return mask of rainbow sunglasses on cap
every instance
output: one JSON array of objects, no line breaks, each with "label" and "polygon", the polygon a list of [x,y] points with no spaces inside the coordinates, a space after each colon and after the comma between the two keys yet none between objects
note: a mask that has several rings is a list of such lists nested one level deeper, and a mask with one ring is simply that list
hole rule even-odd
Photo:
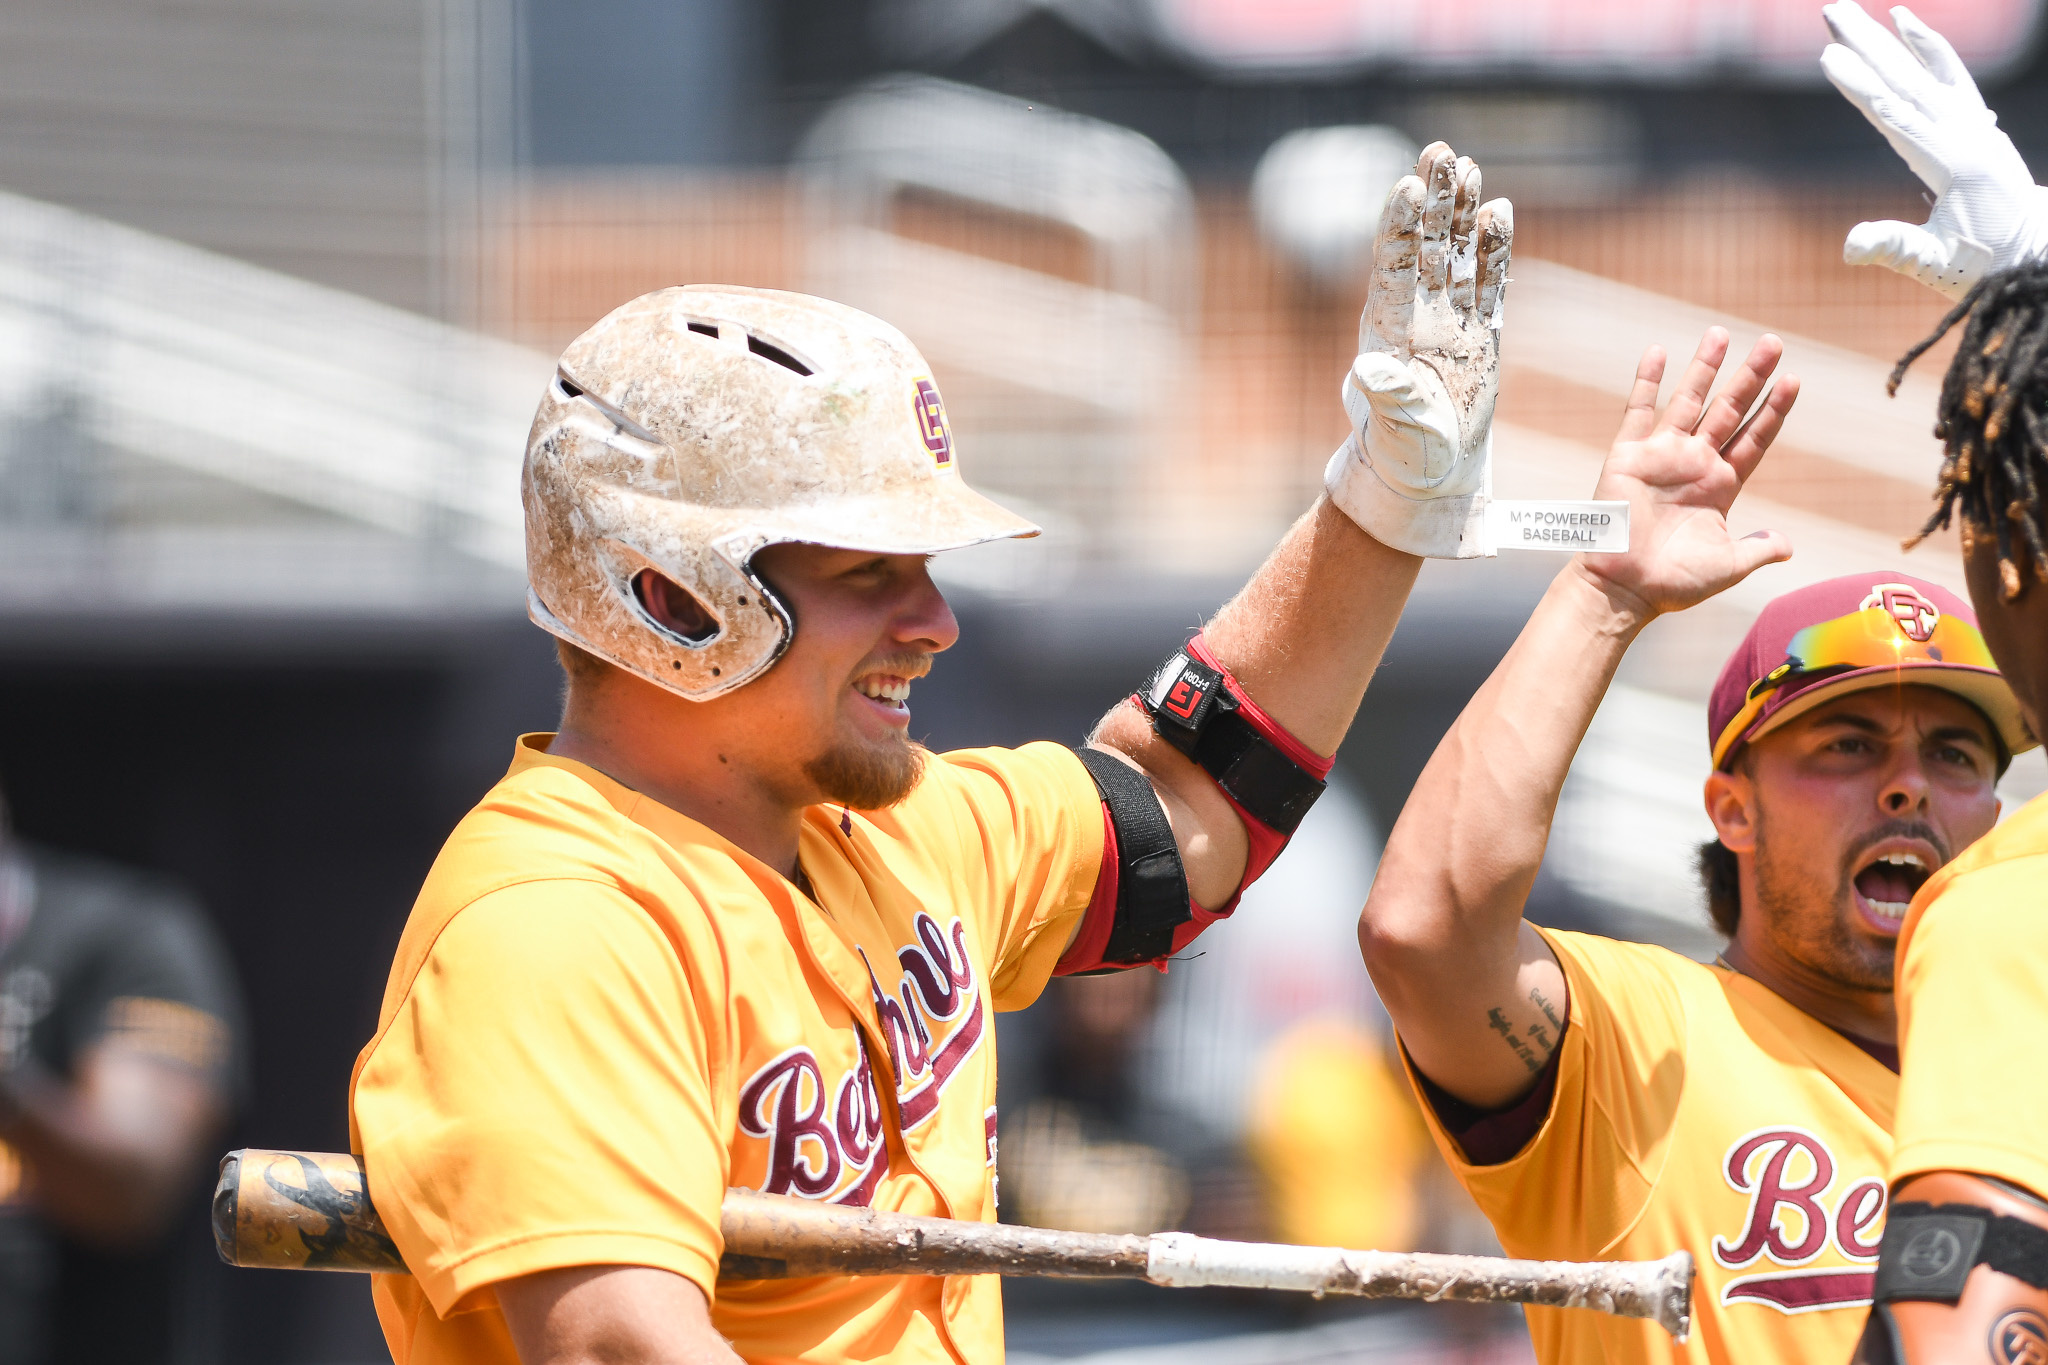
[{"label": "rainbow sunglasses on cap", "polygon": [[[1968,620],[1928,605],[1911,634],[1896,607],[1873,605],[1798,629],[1787,643],[1784,660],[1750,685],[1742,705],[1721,728],[1713,747],[1713,763],[1718,770],[1738,744],[1767,732],[1842,692],[1882,685],[1886,675],[1897,675],[1898,682],[1923,682],[1960,695],[1986,713],[2011,753],[2032,747],[2033,741],[1979,629]],[[1940,677],[1907,678],[1902,675],[1916,669],[1938,669]]]}]

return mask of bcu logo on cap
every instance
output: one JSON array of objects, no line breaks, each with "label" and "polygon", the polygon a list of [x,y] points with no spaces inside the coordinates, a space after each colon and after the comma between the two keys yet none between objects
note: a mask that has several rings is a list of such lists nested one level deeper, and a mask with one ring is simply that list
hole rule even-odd
[{"label": "bcu logo on cap", "polygon": [[1709,703],[1709,735],[1714,764],[1724,769],[1739,747],[1846,691],[1907,683],[1948,691],[1975,706],[1991,722],[2008,757],[2035,745],[2010,688],[2000,676],[1968,603],[1943,587],[1891,570],[1840,577],[1800,588],[1769,602],[1722,669]]},{"label": "bcu logo on cap", "polygon": [[1931,638],[1941,616],[1940,608],[1911,585],[1900,583],[1876,584],[1860,605],[1859,610],[1881,608],[1893,618],[1901,632],[1917,643],[1925,643]]}]

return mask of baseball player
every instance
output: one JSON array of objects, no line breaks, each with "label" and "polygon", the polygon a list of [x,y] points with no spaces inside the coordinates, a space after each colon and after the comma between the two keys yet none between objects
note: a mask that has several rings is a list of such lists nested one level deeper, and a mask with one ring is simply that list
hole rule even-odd
[{"label": "baseball player", "polygon": [[[1873,1312],[1856,1357],[1870,1365],[2048,1362],[2048,1116],[2036,1082],[2039,1039],[2048,1028],[2048,799],[2035,799],[1930,880],[1916,896],[1901,934],[1897,976],[1903,1068],[1890,1179],[1893,1202],[1879,1260]],[[1969,584],[1989,642],[2036,735],[2048,713],[2048,510],[2041,491],[2048,474],[2048,370],[2041,361],[2048,320],[2048,201],[1948,43],[1904,9],[1895,10],[1896,37],[1852,3],[1825,10],[1834,39],[1822,60],[1830,79],[1881,129],[1938,197],[1927,225],[1864,223],[1851,232],[1847,257],[1891,266],[1960,301],[1934,335],[1908,355],[1898,373],[1965,317],[1964,335],[1943,387],[1937,429],[1947,449],[1928,532],[1959,520]]]},{"label": "baseball player", "polygon": [[1521,919],[1569,764],[1630,640],[1654,617],[1695,604],[1791,551],[1778,532],[1734,538],[1724,515],[1777,430],[1797,386],[1788,376],[1758,403],[1781,347],[1765,336],[1719,397],[1708,399],[1727,341],[1711,331],[1660,416],[1661,354],[1645,357],[1597,496],[1630,501],[1633,547],[1626,554],[1578,557],[1557,577],[1511,651],[1444,739],[1398,818],[1360,924],[1361,948],[1399,1035],[1439,1147],[1513,1256],[1578,1259],[1630,1258],[1688,1248],[1699,1266],[1690,1343],[1592,1315],[1532,1308],[1528,1312],[1542,1362],[1846,1360],[1863,1325],[1883,1221],[1894,1094],[1893,943],[1915,888],[1994,823],[1994,782],[2011,752],[2031,742],[1965,602],[1901,573],[1860,574],[1807,587],[1770,603],[1721,671],[1708,712],[1713,769],[1703,795],[1719,839],[1702,854],[1713,918],[1730,941],[1712,966],[1653,947],[1537,928]]},{"label": "baseball player", "polygon": [[1346,404],[1356,429],[1327,472],[1328,495],[1301,519],[1242,592],[1077,750],[1051,744],[934,754],[910,742],[908,696],[957,629],[926,568],[930,554],[1037,529],[967,488],[939,392],[914,347],[884,322],[818,298],[730,287],[669,288],[626,304],[569,346],[540,404],[524,471],[531,618],[556,637],[569,682],[559,734],[521,737],[507,775],[455,829],[427,879],[397,953],[380,1017],[351,1083],[352,1142],[410,1274],[378,1278],[375,1304],[399,1365],[575,1361],[1000,1360],[1000,1292],[991,1278],[720,1279],[719,1207],[726,1186],[972,1221],[995,1217],[995,1012],[1029,1005],[1052,974],[1161,963],[1221,914],[1276,856],[1318,792],[1424,557],[1478,554],[1510,219],[1506,202],[1480,206],[1478,171],[1437,143],[1390,197]]}]

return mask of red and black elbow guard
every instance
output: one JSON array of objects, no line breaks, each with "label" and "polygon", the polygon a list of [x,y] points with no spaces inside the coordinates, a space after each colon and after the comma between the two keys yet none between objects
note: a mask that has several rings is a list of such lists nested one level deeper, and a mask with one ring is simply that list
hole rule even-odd
[{"label": "red and black elbow guard", "polygon": [[1146,689],[1131,699],[1150,716],[1155,732],[1205,770],[1241,816],[1251,845],[1246,870],[1238,894],[1271,865],[1326,787],[1333,760],[1316,755],[1252,702],[1198,634],[1160,668]]},{"label": "red and black elbow guard", "polygon": [[1191,901],[1177,845],[1155,792],[1145,775],[1100,750],[1077,749],[1102,794],[1114,856],[1106,856],[1097,898],[1079,938],[1056,969],[1066,975],[1155,963],[1182,949],[1212,923],[1231,914],[1244,890],[1274,862],[1325,787],[1332,762],[1315,754],[1257,707],[1197,635],[1161,667],[1145,688],[1130,699],[1150,716],[1155,732],[1206,771],[1239,814],[1250,842],[1245,874],[1226,905],[1212,912]]}]

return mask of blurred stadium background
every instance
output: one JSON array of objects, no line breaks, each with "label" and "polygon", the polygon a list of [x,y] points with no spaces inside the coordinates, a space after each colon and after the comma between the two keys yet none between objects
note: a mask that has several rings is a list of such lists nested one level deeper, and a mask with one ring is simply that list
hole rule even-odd
[{"label": "blurred stadium background", "polygon": [[[1361,232],[1417,144],[1446,138],[1518,206],[1496,461],[1503,494],[1585,496],[1642,346],[1688,350],[1706,322],[1783,333],[1807,393],[1739,518],[1789,529],[1800,553],[1714,605],[1656,626],[1631,658],[1573,773],[1534,910],[1547,920],[1714,952],[1693,877],[1707,686],[1752,610],[1794,584],[1886,563],[1962,589],[1952,542],[1899,551],[1928,508],[1937,356],[1888,401],[1883,375],[1942,311],[1917,285],[1839,263],[1842,234],[1859,218],[1923,216],[1921,189],[1818,74],[1818,0],[311,0],[13,0],[0,21],[0,780],[27,836],[168,870],[197,889],[232,936],[255,1024],[255,1090],[232,1144],[341,1147],[345,1081],[418,880],[448,827],[503,767],[512,735],[551,724],[558,686],[548,642],[523,622],[516,481],[524,430],[555,350],[617,302],[668,283],[725,282],[820,291],[888,317],[924,348],[947,395],[970,479],[1036,514],[1048,535],[941,561],[966,632],[914,704],[933,745],[1072,739],[1226,594],[1313,493],[1343,429],[1336,386],[1353,350]],[[1060,984],[1004,1033],[1004,1195],[1017,1217],[1066,1225],[1483,1250],[1487,1236],[1440,1176],[1397,1079],[1350,934],[1384,830],[1442,730],[1509,641],[1556,562],[1516,555],[1428,568],[1323,806],[1240,914],[1169,974]],[[1515,1319],[1013,1283],[1012,1350],[1023,1357],[1236,1362],[1527,1358]],[[385,1358],[361,1281],[227,1272],[212,1262],[194,1205],[187,1359],[332,1365]],[[2042,0],[1928,0],[1918,12],[1955,39],[2036,168],[2048,159]],[[2038,754],[2007,779],[2013,801],[2048,784]]]}]

